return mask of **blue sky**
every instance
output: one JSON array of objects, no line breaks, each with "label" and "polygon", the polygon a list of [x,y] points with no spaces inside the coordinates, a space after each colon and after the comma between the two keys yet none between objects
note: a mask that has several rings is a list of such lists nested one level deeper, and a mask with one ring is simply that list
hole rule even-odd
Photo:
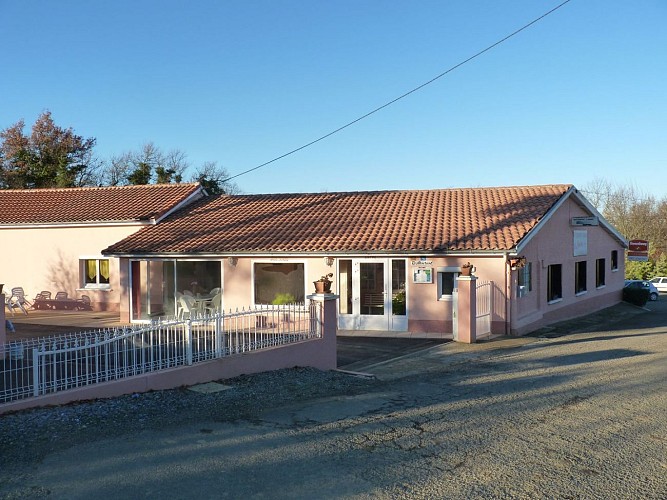
[{"label": "blue sky", "polygon": [[[96,153],[102,158],[136,149],[149,140],[164,150],[177,149],[185,151],[192,166],[214,160],[234,175],[308,143],[425,82],[495,42],[559,4],[560,0],[392,1],[115,0],[111,2],[0,0],[0,130],[23,118],[29,127],[43,110],[50,110],[56,123],[97,140]],[[414,94],[323,141],[261,169],[234,179],[245,193],[411,189],[565,183],[583,186],[599,177],[661,198],[667,195],[667,3],[663,0],[571,0],[568,4],[515,37]]]}]

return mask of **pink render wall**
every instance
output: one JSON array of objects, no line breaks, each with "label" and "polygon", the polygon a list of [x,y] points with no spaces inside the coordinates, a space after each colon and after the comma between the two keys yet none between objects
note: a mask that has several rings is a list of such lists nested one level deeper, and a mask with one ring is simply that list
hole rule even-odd
[{"label": "pink render wall", "polygon": [[2,240],[5,247],[20,249],[20,255],[0,261],[0,275],[5,285],[4,293],[8,293],[11,288],[19,286],[23,288],[28,298],[32,300],[41,290],[49,290],[54,296],[57,291],[66,291],[70,297],[79,298],[83,293],[89,296],[96,310],[117,310],[120,296],[118,259],[110,259],[111,287],[107,290],[81,289],[79,263],[81,258],[101,258],[101,250],[139,230],[141,226],[135,224],[122,226],[51,227],[2,229]]},{"label": "pink render wall", "polygon": [[[512,295],[511,324],[511,334],[521,335],[548,324],[576,317],[608,307],[621,301],[624,282],[624,247],[601,226],[572,227],[569,222],[572,217],[591,215],[569,199],[551,218],[529,243],[522,254],[532,263],[533,290],[524,297],[516,298],[517,271],[512,272],[510,291]],[[557,302],[547,303],[548,266],[553,264],[562,264],[563,298]],[[574,286],[575,261],[587,260],[587,291],[579,295],[575,295]],[[587,255],[574,257],[574,230],[587,230],[588,248]],[[604,287],[596,288],[596,261],[604,257],[606,269],[605,275],[606,283]],[[612,250],[618,250],[619,269],[613,272],[610,267]]]}]

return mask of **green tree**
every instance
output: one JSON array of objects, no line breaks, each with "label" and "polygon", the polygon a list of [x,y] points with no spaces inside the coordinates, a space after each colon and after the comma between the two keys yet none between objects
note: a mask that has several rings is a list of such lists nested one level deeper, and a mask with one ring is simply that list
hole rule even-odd
[{"label": "green tree", "polygon": [[649,279],[655,275],[655,265],[650,261],[627,261],[626,264],[625,279]]},{"label": "green tree", "polygon": [[655,276],[667,276],[667,254],[663,253],[656,261],[655,266]]},{"label": "green tree", "polygon": [[45,111],[37,119],[32,128],[30,136],[24,134],[25,121],[21,120],[12,126],[0,132],[0,188],[19,189],[86,186],[94,184],[98,163],[92,154],[96,138],[84,138],[74,133],[72,128],[62,128],[55,124],[49,111]]}]

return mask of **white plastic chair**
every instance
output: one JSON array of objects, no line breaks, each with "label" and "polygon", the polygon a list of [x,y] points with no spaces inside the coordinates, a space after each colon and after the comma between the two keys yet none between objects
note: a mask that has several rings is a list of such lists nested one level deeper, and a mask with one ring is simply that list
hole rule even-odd
[{"label": "white plastic chair", "polygon": [[25,297],[24,291],[22,287],[15,287],[11,289],[12,294],[7,300],[6,305],[10,310],[13,316],[15,314],[14,311],[15,308],[19,308],[25,315],[29,315],[25,305],[31,306],[32,305]]},{"label": "white plastic chair", "polygon": [[188,295],[182,295],[179,300],[181,307],[179,314],[179,319],[191,318],[201,314],[202,312],[193,297]]},{"label": "white plastic chair", "polygon": [[211,300],[209,303],[206,307],[206,312],[209,312],[214,314],[218,312],[219,312],[222,306],[221,301],[222,303],[222,293],[218,292]]}]

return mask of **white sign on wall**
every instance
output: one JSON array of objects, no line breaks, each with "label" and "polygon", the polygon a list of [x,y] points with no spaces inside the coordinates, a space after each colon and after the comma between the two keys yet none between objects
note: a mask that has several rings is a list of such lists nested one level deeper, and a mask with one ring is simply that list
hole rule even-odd
[{"label": "white sign on wall", "polygon": [[583,256],[587,255],[587,230],[573,230],[573,256]]}]

